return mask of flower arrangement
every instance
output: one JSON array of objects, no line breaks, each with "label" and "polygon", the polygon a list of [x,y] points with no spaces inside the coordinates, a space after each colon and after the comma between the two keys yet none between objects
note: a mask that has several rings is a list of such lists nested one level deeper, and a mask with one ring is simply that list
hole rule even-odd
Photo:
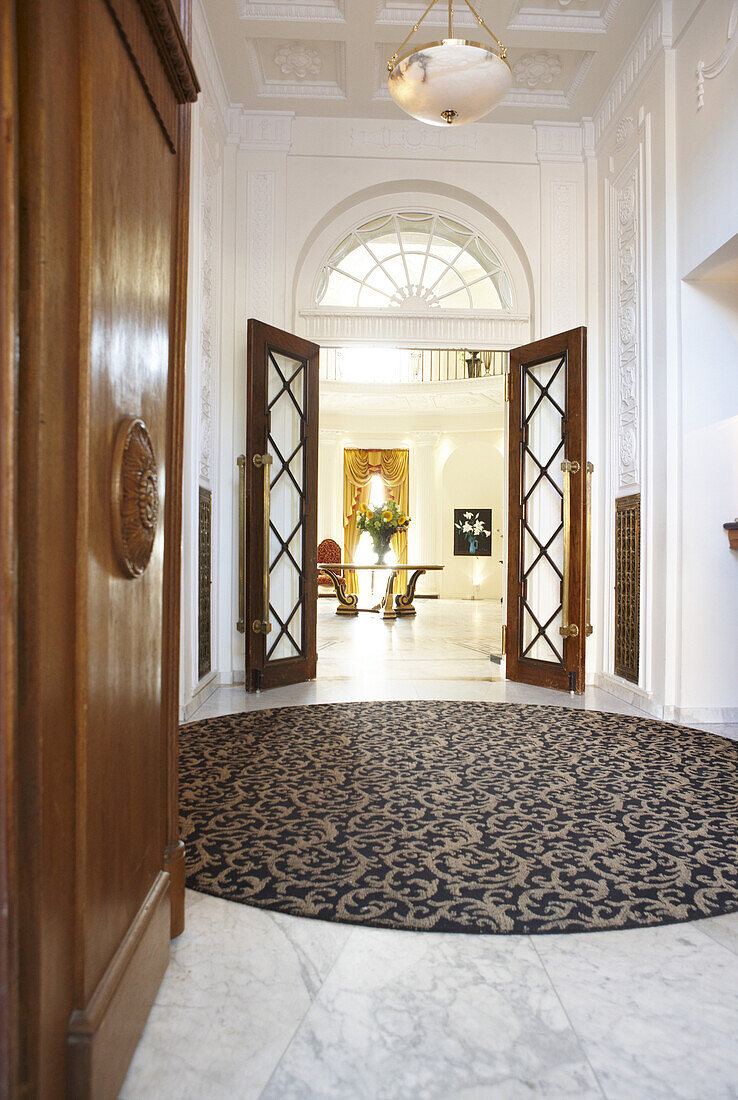
[{"label": "flower arrangement", "polygon": [[411,517],[400,511],[395,500],[388,500],[372,509],[362,502],[357,519],[357,530],[361,532],[368,532],[371,536],[374,550],[381,564],[389,548],[391,538],[398,531],[406,530],[411,521]]}]

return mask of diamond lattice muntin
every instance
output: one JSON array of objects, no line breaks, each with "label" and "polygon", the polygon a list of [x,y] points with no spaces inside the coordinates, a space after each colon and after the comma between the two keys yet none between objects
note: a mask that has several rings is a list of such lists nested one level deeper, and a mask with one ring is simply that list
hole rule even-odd
[{"label": "diamond lattice muntin", "polygon": [[304,655],[305,591],[303,568],[305,509],[304,455],[306,411],[306,363],[269,349],[267,399],[268,451],[272,455],[269,545],[270,579],[269,619],[273,629],[267,637],[267,660],[280,660]]},{"label": "diamond lattice muntin", "polygon": [[522,592],[521,603],[522,623],[520,657],[563,664],[563,645],[559,630],[562,623],[563,543],[563,475],[561,463],[565,456],[566,424],[566,380],[567,358],[563,356],[541,363],[524,366],[522,380],[523,438],[522,459],[523,532],[522,549]]}]

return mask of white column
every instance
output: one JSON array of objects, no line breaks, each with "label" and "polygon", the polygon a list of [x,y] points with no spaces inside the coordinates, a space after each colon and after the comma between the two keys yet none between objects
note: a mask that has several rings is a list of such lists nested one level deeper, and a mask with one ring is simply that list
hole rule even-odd
[{"label": "white column", "polygon": [[[442,433],[437,431],[420,431],[413,433],[413,445],[410,457],[410,512],[412,519],[408,534],[408,556],[411,563],[426,564],[439,564],[441,560],[440,525],[440,483],[437,466],[437,449]],[[428,573],[422,580],[421,593],[436,595],[440,592],[439,573]]]},{"label": "white column", "polygon": [[343,491],[343,446],[344,432],[332,429],[320,429],[318,481],[318,542],[331,537],[343,548],[343,520],[342,513]]}]

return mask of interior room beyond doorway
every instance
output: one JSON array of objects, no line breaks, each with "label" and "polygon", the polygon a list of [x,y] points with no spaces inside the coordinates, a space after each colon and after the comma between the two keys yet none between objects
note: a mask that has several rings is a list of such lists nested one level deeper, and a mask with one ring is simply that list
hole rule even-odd
[{"label": "interior room beyond doorway", "polygon": [[[444,567],[420,576],[415,595],[416,615],[387,622],[372,611],[384,596],[387,574],[366,569],[355,574],[361,612],[354,617],[336,614],[337,602],[332,587],[321,587],[318,608],[318,678],[375,677],[429,679],[450,673],[459,680],[499,680],[503,607],[506,450],[504,383],[507,353],[465,348],[415,349],[380,346],[321,348],[320,371],[320,437],[318,483],[318,540],[331,539],[340,547],[342,560],[368,566],[376,560],[369,533],[348,536],[352,507],[358,508],[358,499],[373,509],[394,495],[378,469],[359,494],[346,484],[345,452],[365,448],[373,454],[405,449],[409,465],[407,556],[398,559],[395,547],[388,552],[387,563],[405,562]],[[470,543],[461,527],[470,526],[469,515],[486,534]]]}]

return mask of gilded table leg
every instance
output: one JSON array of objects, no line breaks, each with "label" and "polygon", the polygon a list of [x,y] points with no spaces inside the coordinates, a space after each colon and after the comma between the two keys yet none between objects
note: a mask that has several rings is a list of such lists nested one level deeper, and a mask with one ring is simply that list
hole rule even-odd
[{"label": "gilded table leg", "polygon": [[426,569],[417,569],[410,578],[405,593],[399,594],[395,597],[395,605],[397,615],[416,615],[416,610],[413,603],[416,585],[419,577],[425,573]]},{"label": "gilded table leg", "polygon": [[399,572],[393,569],[390,573],[384,598],[381,607],[381,617],[385,620],[394,620],[397,616],[393,603],[393,589],[395,580]]},{"label": "gilded table leg", "polygon": [[345,590],[343,577],[338,572],[326,566],[322,566],[322,571],[326,573],[331,579],[338,599],[338,605],[336,613],[339,615],[358,615],[358,594],[354,593],[348,594]]}]

